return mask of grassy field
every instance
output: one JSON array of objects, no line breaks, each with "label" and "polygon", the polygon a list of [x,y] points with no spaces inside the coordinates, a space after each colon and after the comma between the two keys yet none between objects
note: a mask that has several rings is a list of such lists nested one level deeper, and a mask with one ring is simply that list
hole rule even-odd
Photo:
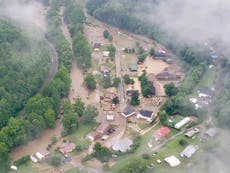
[{"label": "grassy field", "polygon": [[63,173],[86,173],[88,172],[84,169],[78,168],[75,168],[68,170]]},{"label": "grassy field", "polygon": [[93,130],[93,129],[96,125],[97,124],[87,125],[79,124],[79,128],[77,129],[75,133],[71,134],[69,137],[71,141],[75,143],[75,144],[80,146],[83,147],[84,147],[90,144],[90,142],[86,139],[86,135]]}]

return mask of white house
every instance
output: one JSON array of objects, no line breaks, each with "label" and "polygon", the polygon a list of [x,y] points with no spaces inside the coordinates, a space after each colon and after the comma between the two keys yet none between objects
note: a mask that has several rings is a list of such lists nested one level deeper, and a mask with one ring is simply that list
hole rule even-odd
[{"label": "white house", "polygon": [[181,162],[180,161],[177,157],[173,156],[169,156],[171,157],[168,157],[164,159],[171,167],[175,167],[180,165]]},{"label": "white house", "polygon": [[177,123],[176,123],[174,127],[177,129],[179,129],[185,125],[190,122],[190,117],[187,117],[183,119]]},{"label": "white house", "polygon": [[30,158],[32,162],[37,163],[39,161],[32,155],[31,154]]},{"label": "white house", "polygon": [[36,152],[35,156],[40,160],[44,159],[44,157],[40,152]]},{"label": "white house", "polygon": [[110,52],[108,51],[103,51],[102,55],[104,56],[102,57],[109,57]]}]

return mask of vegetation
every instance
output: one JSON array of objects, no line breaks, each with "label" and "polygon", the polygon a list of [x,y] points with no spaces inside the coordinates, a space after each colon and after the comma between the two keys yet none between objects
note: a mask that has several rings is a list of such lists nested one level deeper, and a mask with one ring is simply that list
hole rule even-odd
[{"label": "vegetation", "polygon": [[141,90],[142,94],[144,97],[148,97],[151,93],[151,87],[150,83],[147,78],[146,73],[143,73],[139,78],[141,85]]},{"label": "vegetation", "polygon": [[118,77],[116,77],[114,78],[112,84],[113,82],[113,86],[117,88],[121,82],[121,79]]},{"label": "vegetation", "polygon": [[159,115],[160,122],[163,124],[167,124],[168,116],[168,114],[164,111],[158,113]]},{"label": "vegetation", "polygon": [[110,34],[108,30],[105,30],[103,33],[104,38],[107,39],[108,39]]},{"label": "vegetation", "polygon": [[97,108],[91,105],[87,105],[87,106],[83,113],[82,120],[83,124],[91,124],[95,123],[95,118],[98,114]]},{"label": "vegetation", "polygon": [[111,157],[111,152],[108,148],[104,147],[98,142],[96,144],[95,142],[94,149],[93,147],[94,151],[93,156],[98,159],[102,162],[108,162],[110,157]]},{"label": "vegetation", "polygon": [[127,74],[123,76],[124,81],[126,85],[133,84],[134,84],[134,80],[130,78],[131,77]]},{"label": "vegetation", "polygon": [[136,106],[140,104],[139,95],[137,92],[134,92],[131,97],[130,104],[134,106]]},{"label": "vegetation", "polygon": [[27,164],[30,160],[30,156],[28,155],[26,156],[25,156],[19,159],[14,162],[14,165],[18,167],[18,166]]},{"label": "vegetation", "polygon": [[73,106],[74,111],[76,112],[79,117],[82,117],[83,114],[85,109],[85,105],[83,101],[82,101],[80,97],[78,97],[78,99],[77,97]]},{"label": "vegetation", "polygon": [[57,166],[61,164],[62,162],[62,156],[60,155],[54,155],[51,159],[50,164],[54,166]]},{"label": "vegetation", "polygon": [[175,96],[178,92],[178,88],[176,87],[174,83],[171,82],[171,83],[164,85],[165,92],[167,96],[172,97],[170,96]]},{"label": "vegetation", "polygon": [[116,49],[114,46],[115,45],[110,44],[112,45],[108,45],[106,48],[107,51],[109,51],[109,56],[111,61],[113,61],[115,57]]},{"label": "vegetation", "polygon": [[84,81],[88,89],[92,90],[96,89],[96,81],[94,77],[91,73],[90,73],[86,75]]}]

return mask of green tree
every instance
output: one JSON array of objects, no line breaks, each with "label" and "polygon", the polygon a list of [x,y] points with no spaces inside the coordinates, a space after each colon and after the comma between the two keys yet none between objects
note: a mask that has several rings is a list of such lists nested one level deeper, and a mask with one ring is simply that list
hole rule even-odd
[{"label": "green tree", "polygon": [[64,115],[62,120],[63,126],[67,134],[69,134],[73,132],[77,129],[78,125],[77,116],[72,113],[69,113]]},{"label": "green tree", "polygon": [[90,73],[86,75],[84,81],[88,89],[92,90],[96,89],[96,81],[94,77],[91,73]]},{"label": "green tree", "polygon": [[136,106],[140,104],[139,96],[140,95],[136,92],[132,94],[130,104],[134,106]]},{"label": "green tree", "polygon": [[103,77],[102,80],[102,84],[104,88],[108,88],[112,86],[112,84],[111,77],[109,76],[105,76],[107,77]]},{"label": "green tree", "polygon": [[87,106],[83,114],[82,118],[82,122],[85,124],[91,124],[95,122],[95,118],[98,114],[97,108],[96,107],[91,105],[87,105]]},{"label": "green tree", "polygon": [[170,97],[173,96],[174,96],[178,93],[178,89],[175,85],[175,84],[171,82],[171,83],[164,85],[166,95]]},{"label": "green tree", "polygon": [[149,54],[151,55],[149,56],[154,56],[155,54],[155,49],[153,48],[151,48]]},{"label": "green tree", "polygon": [[114,99],[113,97],[112,103],[113,101],[113,104],[119,104],[119,99],[117,95]]},{"label": "green tree", "polygon": [[45,112],[44,116],[44,120],[46,124],[46,127],[50,128],[54,128],[55,126],[55,121],[56,123],[55,118],[55,113],[53,109],[49,109]]},{"label": "green tree", "polygon": [[74,111],[76,112],[79,117],[82,117],[83,114],[85,109],[85,106],[84,101],[83,103],[80,97],[78,97],[75,101],[74,105],[73,106]]},{"label": "green tree", "polygon": [[168,116],[168,114],[164,111],[159,112],[159,115],[158,115],[161,123],[163,124],[167,124]]},{"label": "green tree", "polygon": [[9,172],[10,164],[10,158],[8,153],[9,151],[7,147],[4,143],[0,142],[0,157],[1,155],[0,159],[0,163],[1,173],[5,173]]},{"label": "green tree", "polygon": [[121,82],[121,79],[119,77],[115,77],[113,80],[113,86],[117,88]]},{"label": "green tree", "polygon": [[108,162],[110,157],[111,157],[111,152],[108,148],[104,147],[98,142],[96,143],[95,144],[93,149],[94,151],[93,156],[103,162]]},{"label": "green tree", "polygon": [[127,74],[126,73],[123,77],[125,84],[128,84],[126,85],[130,84],[134,84],[134,80],[130,78],[131,77]]},{"label": "green tree", "polygon": [[108,45],[106,48],[108,52],[109,50],[109,56],[112,61],[113,61],[115,57],[116,49],[114,46],[115,45],[110,44],[112,45]]},{"label": "green tree", "polygon": [[103,33],[104,38],[107,39],[109,38],[110,34],[108,30],[104,30]]}]

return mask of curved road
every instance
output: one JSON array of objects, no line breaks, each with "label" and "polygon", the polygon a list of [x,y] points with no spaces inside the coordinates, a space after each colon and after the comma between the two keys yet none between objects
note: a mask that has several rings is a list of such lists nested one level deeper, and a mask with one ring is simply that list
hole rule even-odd
[{"label": "curved road", "polygon": [[53,79],[57,72],[59,64],[58,57],[56,50],[51,42],[46,38],[45,40],[47,41],[48,45],[52,55],[51,63],[49,72],[42,86],[39,91],[39,92],[43,92],[42,91],[49,82],[49,81]]}]

